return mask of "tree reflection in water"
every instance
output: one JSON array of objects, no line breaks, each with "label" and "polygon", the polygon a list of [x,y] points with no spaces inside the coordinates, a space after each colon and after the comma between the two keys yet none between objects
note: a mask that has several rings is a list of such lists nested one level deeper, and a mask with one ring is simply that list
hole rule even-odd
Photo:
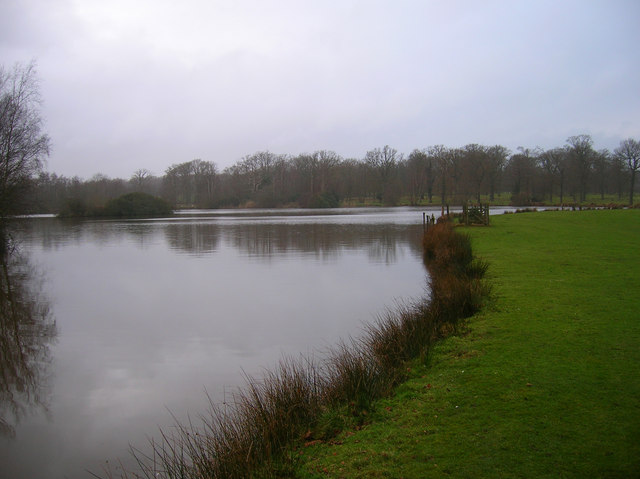
[{"label": "tree reflection in water", "polygon": [[57,335],[56,324],[52,316],[50,306],[42,291],[42,282],[29,260],[5,231],[0,231],[0,425],[0,435],[15,437],[17,424],[26,415],[35,410],[48,411],[49,392],[47,382],[51,360],[50,345]]},{"label": "tree reflection in water", "polygon": [[215,223],[170,224],[165,229],[167,240],[173,249],[200,256],[215,253],[222,243],[230,245],[245,255],[267,261],[292,251],[314,256],[326,260],[336,260],[343,250],[364,250],[372,261],[389,264],[396,263],[399,247],[406,244],[420,258],[422,254],[422,226],[418,224],[403,225],[389,224],[347,224],[315,223],[238,222],[234,224],[227,224],[223,227]]}]

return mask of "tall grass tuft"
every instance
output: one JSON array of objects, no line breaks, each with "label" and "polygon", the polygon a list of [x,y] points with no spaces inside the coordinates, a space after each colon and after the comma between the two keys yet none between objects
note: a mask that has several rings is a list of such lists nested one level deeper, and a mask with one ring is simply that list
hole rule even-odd
[{"label": "tall grass tuft", "polygon": [[398,305],[395,310],[389,310],[372,324],[366,327],[364,340],[379,362],[387,369],[399,371],[408,360],[418,357],[426,357],[436,337],[435,322],[427,302],[423,301],[415,303]]},{"label": "tall grass tuft", "polygon": [[266,371],[261,378],[246,377],[247,385],[234,394],[230,404],[217,405],[210,401],[210,410],[200,418],[197,426],[190,421],[187,425],[178,423],[170,435],[162,431],[160,442],[151,442],[151,454],[133,451],[140,470],[134,473],[123,473],[121,477],[174,478],[254,478],[293,477],[297,444],[311,438],[327,422],[333,425],[336,411],[347,411],[352,418],[363,420],[379,398],[390,393],[403,377],[406,362],[417,357],[426,357],[435,341],[447,333],[457,330],[461,321],[479,310],[490,290],[482,280],[488,265],[473,258],[469,236],[458,233],[448,222],[440,222],[427,230],[423,238],[424,260],[430,274],[430,293],[428,298],[409,304],[402,304],[378,317],[374,323],[366,327],[361,338],[342,341],[329,350],[324,360],[318,362],[309,358],[283,358],[275,369]]},{"label": "tall grass tuft", "polygon": [[389,391],[393,382],[393,371],[385,368],[371,349],[367,347],[367,343],[360,340],[352,339],[348,342],[342,341],[330,350],[325,369],[326,384],[324,394],[325,403],[331,407],[338,407],[343,404],[347,404],[352,415],[357,416],[366,415],[374,400]]},{"label": "tall grass tuft", "polygon": [[482,280],[488,268],[488,264],[473,257],[470,238],[465,234],[457,233],[451,223],[445,221],[441,221],[426,231],[423,241],[424,262],[430,272],[430,290],[431,294],[429,307],[431,315],[441,326],[457,331],[460,321],[471,316],[480,310],[485,300],[490,293],[490,286]]}]

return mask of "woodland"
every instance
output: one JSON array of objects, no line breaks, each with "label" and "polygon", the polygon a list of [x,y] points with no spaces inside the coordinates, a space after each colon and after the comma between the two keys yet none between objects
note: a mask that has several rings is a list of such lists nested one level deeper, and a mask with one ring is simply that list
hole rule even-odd
[{"label": "woodland", "polygon": [[519,148],[514,153],[503,146],[472,144],[457,148],[440,145],[414,150],[406,156],[389,146],[371,149],[361,158],[344,158],[334,151],[321,150],[295,156],[262,151],[248,155],[221,171],[215,162],[197,159],[169,166],[161,176],[139,168],[128,179],[110,178],[100,173],[86,180],[76,177],[71,178],[43,171],[34,179],[29,204],[29,213],[71,213],[74,208],[81,212],[105,205],[108,201],[131,192],[142,192],[162,198],[175,208],[293,207],[316,208],[348,206],[457,205],[469,202],[526,206],[541,204],[583,204],[587,203],[629,205],[634,203],[635,177],[640,164],[640,143],[633,139],[624,140],[614,151],[595,149],[591,136],[583,134],[568,138],[565,145],[550,150]]}]

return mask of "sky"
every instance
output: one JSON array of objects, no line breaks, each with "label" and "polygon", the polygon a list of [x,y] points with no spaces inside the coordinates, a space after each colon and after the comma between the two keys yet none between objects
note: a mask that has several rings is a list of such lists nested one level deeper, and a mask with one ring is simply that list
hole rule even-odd
[{"label": "sky", "polygon": [[387,0],[0,0],[0,64],[6,69],[36,61],[42,99],[41,113],[52,145],[46,171],[87,179],[98,173],[114,178],[129,178],[135,170],[146,169],[160,177],[170,165],[198,159],[214,162],[221,170],[258,151],[295,155],[323,149],[332,150],[346,158],[363,158],[368,150],[388,145],[405,154],[437,144],[456,148],[471,143],[545,149],[564,145],[570,135],[591,134],[596,149],[615,149],[624,138],[640,139],[640,2],[636,0]]}]

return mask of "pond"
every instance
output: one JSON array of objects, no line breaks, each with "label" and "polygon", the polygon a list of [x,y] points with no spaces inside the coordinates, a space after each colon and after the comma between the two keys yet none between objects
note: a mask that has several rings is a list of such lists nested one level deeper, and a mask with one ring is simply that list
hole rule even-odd
[{"label": "pond", "polygon": [[[426,273],[421,260],[422,209],[404,208],[359,210],[210,210],[184,211],[170,218],[148,220],[63,222],[54,218],[27,218],[14,225],[15,250],[4,254],[2,284],[2,369],[0,401],[0,477],[74,478],[102,474],[107,460],[115,471],[119,460],[129,467],[129,445],[144,448],[150,438],[159,436],[159,428],[170,429],[176,419],[183,421],[206,411],[209,397],[220,403],[245,382],[244,374],[258,376],[284,356],[318,355],[342,338],[359,335],[363,325],[397,303],[426,295]],[[18,312],[11,308],[17,303],[24,305]]]}]

